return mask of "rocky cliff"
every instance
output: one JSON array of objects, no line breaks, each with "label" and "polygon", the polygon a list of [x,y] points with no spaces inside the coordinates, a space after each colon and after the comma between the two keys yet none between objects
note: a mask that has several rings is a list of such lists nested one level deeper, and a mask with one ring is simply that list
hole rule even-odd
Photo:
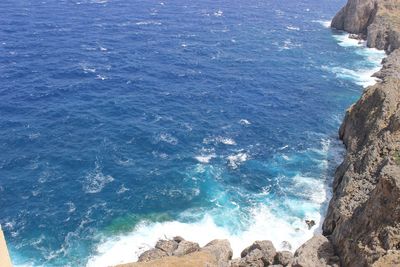
[{"label": "rocky cliff", "polygon": [[400,47],[400,1],[396,0],[350,0],[335,16],[332,21],[332,27],[337,29],[346,31],[355,34],[360,34],[362,38],[367,39],[367,46],[382,49],[391,52]]},{"label": "rocky cliff", "polygon": [[347,4],[335,17],[332,22],[333,27],[362,35],[366,38],[368,46],[386,50],[389,54],[383,63],[383,68],[375,75],[383,80],[375,85],[367,88],[359,101],[350,107],[340,128],[339,134],[347,149],[346,157],[341,165],[337,169],[333,186],[333,195],[323,227],[324,234],[328,236],[332,242],[336,251],[340,257],[343,266],[400,266],[400,48],[400,23],[400,1],[384,0],[350,0]]}]

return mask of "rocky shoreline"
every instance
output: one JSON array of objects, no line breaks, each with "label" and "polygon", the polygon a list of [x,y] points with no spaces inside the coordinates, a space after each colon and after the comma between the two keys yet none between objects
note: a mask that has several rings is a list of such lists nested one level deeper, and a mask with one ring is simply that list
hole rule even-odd
[{"label": "rocky shoreline", "polygon": [[323,226],[323,235],[316,235],[305,243],[293,254],[288,251],[277,252],[272,243],[266,240],[255,242],[243,250],[240,258],[232,259],[232,250],[228,240],[214,240],[202,248],[197,244],[176,236],[173,240],[160,240],[154,248],[141,254],[137,263],[118,265],[119,267],[140,266],[212,266],[224,267],[265,266],[319,267],[330,266],[353,266],[357,267],[368,266],[400,266],[400,0],[350,0],[336,15],[332,21],[333,28],[351,33],[353,38],[367,39],[367,46],[385,50],[388,54],[380,71],[374,75],[382,80],[365,90],[360,99],[348,109],[338,134],[346,146],[346,156],[341,165],[337,168],[333,185],[333,194]]}]

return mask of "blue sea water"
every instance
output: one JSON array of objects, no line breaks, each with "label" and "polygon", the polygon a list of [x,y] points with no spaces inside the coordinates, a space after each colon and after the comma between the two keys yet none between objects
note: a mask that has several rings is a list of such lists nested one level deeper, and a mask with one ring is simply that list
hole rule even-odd
[{"label": "blue sea water", "polygon": [[[330,195],[330,186],[334,170],[342,158],[343,148],[337,137],[337,131],[346,108],[360,96],[364,86],[375,83],[370,74],[377,68],[384,53],[369,49],[326,26],[345,0],[309,0],[189,1],[181,0],[2,0],[0,6],[0,220],[15,266],[102,266],[135,260],[140,252],[153,245],[158,238],[181,235],[202,245],[215,238],[229,238],[236,255],[255,239],[271,239],[279,249],[290,243],[292,251],[318,230]],[[318,225],[309,231],[304,219],[314,219]]]}]

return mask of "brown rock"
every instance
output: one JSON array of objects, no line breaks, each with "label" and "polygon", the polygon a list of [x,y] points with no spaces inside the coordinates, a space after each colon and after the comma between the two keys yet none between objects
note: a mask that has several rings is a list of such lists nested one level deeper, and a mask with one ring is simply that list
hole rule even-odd
[{"label": "brown rock", "polygon": [[175,236],[173,239],[175,242],[180,243],[180,242],[185,240],[183,237],[179,236]]},{"label": "brown rock", "polygon": [[199,244],[192,242],[184,240],[180,242],[177,248],[173,253],[174,256],[181,256],[194,252],[198,251],[200,248]]},{"label": "brown rock", "polygon": [[279,264],[285,266],[290,266],[293,260],[293,253],[292,253],[289,251],[281,251],[276,253],[274,262],[275,264]]},{"label": "brown rock", "polygon": [[213,255],[217,260],[219,265],[217,266],[221,267],[228,266],[229,261],[232,259],[233,252],[230,245],[229,241],[225,239],[217,239],[208,243],[207,245],[200,249],[200,251],[204,252],[208,252]]},{"label": "brown rock", "polygon": [[220,267],[224,267],[229,265],[221,265],[217,260],[214,255],[208,252],[194,252],[194,253],[180,257],[173,256],[165,257],[158,259],[146,262],[138,262],[134,263],[122,264],[115,267]]},{"label": "brown rock", "polygon": [[340,10],[332,20],[332,27],[340,30],[344,30],[350,33],[356,34],[361,33],[366,33],[371,20],[373,19],[376,13],[377,8],[375,4],[376,0],[349,0],[345,7]]},{"label": "brown rock", "polygon": [[173,240],[159,240],[154,248],[159,249],[165,252],[170,256],[178,247],[178,243]]},{"label": "brown rock", "polygon": [[145,262],[161,258],[168,256],[168,255],[166,252],[159,249],[154,248],[149,250],[148,250],[144,252],[139,256],[138,261],[139,262]]},{"label": "brown rock", "polygon": [[335,257],[333,247],[327,238],[320,234],[316,235],[305,243],[299,248],[296,251],[294,257],[292,267],[313,267],[317,266],[322,267],[338,266],[337,258]]},{"label": "brown rock", "polygon": [[[252,260],[257,261],[258,261],[257,256],[259,255],[258,251],[262,252],[261,253],[261,257],[260,260],[267,266],[271,264],[273,264],[276,251],[271,241],[265,240],[263,241],[256,241],[250,246],[246,248],[242,251],[241,256],[243,258],[249,258],[245,260],[248,262]],[[253,254],[253,251],[257,251],[255,252]]]}]

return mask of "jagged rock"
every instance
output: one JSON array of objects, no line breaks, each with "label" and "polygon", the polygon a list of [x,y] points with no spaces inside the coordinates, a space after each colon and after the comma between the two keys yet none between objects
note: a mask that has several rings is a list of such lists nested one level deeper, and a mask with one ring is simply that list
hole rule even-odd
[{"label": "jagged rock", "polygon": [[154,248],[159,249],[165,252],[170,256],[178,247],[178,243],[173,240],[159,240]]},{"label": "jagged rock", "polygon": [[215,257],[220,265],[218,266],[221,267],[228,266],[228,262],[232,259],[233,252],[231,247],[229,241],[225,239],[217,239],[208,243],[207,245],[200,249],[200,251],[204,252],[208,252],[215,256]]},{"label": "jagged rock", "polygon": [[182,256],[199,250],[200,248],[199,244],[192,242],[184,240],[182,240],[178,245],[177,249],[173,252],[173,255],[176,256]]},{"label": "jagged rock", "polygon": [[315,227],[315,223],[316,224],[314,220],[305,220],[305,223],[307,224],[309,231],[314,225]]},{"label": "jagged rock", "polygon": [[293,253],[292,253],[289,251],[281,251],[276,253],[274,261],[275,264],[279,264],[285,266],[290,266],[293,260]]},{"label": "jagged rock", "polygon": [[299,248],[295,251],[292,267],[313,267],[317,266],[322,267],[339,266],[338,258],[334,254],[334,250],[332,245],[328,239],[324,236],[319,234],[313,237],[305,243]]},{"label": "jagged rock", "polygon": [[345,7],[340,10],[333,19],[331,25],[332,27],[340,30],[344,30],[352,34],[350,37],[355,37],[354,33],[360,35],[363,39],[367,39],[367,44],[369,47],[373,47],[391,52],[400,47],[400,8],[397,0],[349,0]]},{"label": "jagged rock", "polygon": [[344,30],[350,33],[356,34],[361,33],[366,33],[371,20],[372,20],[376,13],[377,8],[374,0],[349,0],[345,7],[344,7],[336,14],[331,23],[332,27],[340,30]]},{"label": "jagged rock", "polygon": [[139,262],[145,262],[153,260],[162,258],[168,256],[168,255],[166,252],[156,248],[154,248],[149,250],[148,250],[144,252],[139,256],[138,261]]},{"label": "jagged rock", "polygon": [[181,243],[179,242],[186,240],[182,237],[180,236],[176,236],[172,238],[174,239],[173,240],[178,243]]},{"label": "jagged rock", "polygon": [[[400,247],[400,95],[400,6],[399,0],[374,0],[374,11],[370,13],[371,1],[349,0],[346,6],[347,11],[339,11],[332,26],[341,28],[341,22],[356,23],[355,15],[349,14],[350,9],[357,11],[357,16],[363,15],[365,22],[368,16],[366,37],[368,46],[386,50],[390,54],[383,62],[383,68],[374,75],[383,81],[366,89],[360,100],[348,110],[339,132],[340,137],[346,146],[347,151],[345,159],[336,171],[333,186],[333,194],[323,226],[324,235],[328,235],[341,259],[343,266],[361,267],[368,266],[396,266],[392,252],[399,253]],[[367,5],[369,10],[363,14]]]},{"label": "jagged rock", "polygon": [[323,226],[324,235],[329,235],[342,261],[344,266],[370,266],[390,250],[399,250],[396,245],[400,243],[400,184],[400,167],[399,163],[400,141],[400,111],[399,106],[400,98],[399,59],[400,51],[394,51],[386,59],[382,71],[378,74],[383,81],[365,90],[360,100],[349,109],[340,130],[340,136],[346,145],[347,153],[343,162],[336,171],[333,187],[333,194]]},{"label": "jagged rock", "polygon": [[[262,261],[264,265],[269,266],[267,265],[273,264],[275,255],[276,255],[276,251],[274,246],[271,241],[265,240],[263,241],[256,241],[250,246],[246,248],[242,251],[241,256],[246,262],[250,262],[252,261],[257,262],[260,260]],[[259,258],[257,257],[260,256]]]}]

